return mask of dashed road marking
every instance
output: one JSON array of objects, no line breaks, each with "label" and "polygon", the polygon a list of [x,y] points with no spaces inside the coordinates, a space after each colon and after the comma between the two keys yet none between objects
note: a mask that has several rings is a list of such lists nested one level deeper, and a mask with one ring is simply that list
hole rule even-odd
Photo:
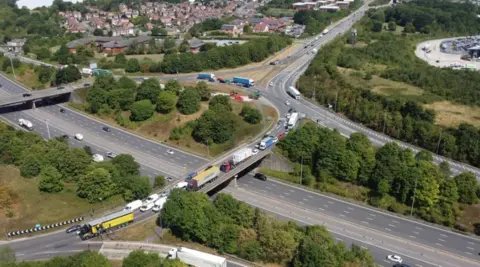
[{"label": "dashed road marking", "polygon": [[388,228],[384,228],[386,229],[385,230],[390,231],[392,230]]},{"label": "dashed road marking", "polygon": [[369,224],[369,223],[365,221],[360,221],[365,224]]},{"label": "dashed road marking", "polygon": [[291,195],[289,193],[285,192],[283,193],[286,195]]},{"label": "dashed road marking", "polygon": [[318,208],[319,210],[324,211],[324,209],[322,208]]},{"label": "dashed road marking", "polygon": [[408,236],[415,239],[417,237],[410,235]]},{"label": "dashed road marking", "polygon": [[349,214],[351,212],[345,211],[343,212]]},{"label": "dashed road marking", "polygon": [[439,241],[444,242],[446,241],[442,239],[438,239]]},{"label": "dashed road marking", "polygon": [[419,235],[419,232],[413,231],[414,234]]},{"label": "dashed road marking", "polygon": [[345,217],[345,215],[344,214],[340,214],[341,217]]},{"label": "dashed road marking", "polygon": [[324,207],[328,208],[328,205],[324,205]]},{"label": "dashed road marking", "polygon": [[365,219],[372,221],[373,219],[368,217]]},{"label": "dashed road marking", "polygon": [[475,245],[475,243],[468,241],[469,244],[474,245]]},{"label": "dashed road marking", "polygon": [[388,225],[388,226],[393,227],[395,227],[395,225],[389,224]]},{"label": "dashed road marking", "polygon": [[476,250],[474,248],[470,247],[465,247],[470,250]]},{"label": "dashed road marking", "polygon": [[419,230],[423,230],[423,229],[419,227],[415,227],[415,229]]},{"label": "dashed road marking", "polygon": [[443,245],[439,243],[434,243],[439,246],[443,246]]},{"label": "dashed road marking", "polygon": [[473,254],[469,252],[465,252],[466,254],[471,255]]},{"label": "dashed road marking", "polygon": [[353,211],[354,209],[350,207],[348,207],[348,209]]},{"label": "dashed road marking", "polygon": [[374,214],[369,214],[370,216],[375,217],[377,216]]},{"label": "dashed road marking", "polygon": [[335,204],[331,201],[328,201],[329,204]]}]

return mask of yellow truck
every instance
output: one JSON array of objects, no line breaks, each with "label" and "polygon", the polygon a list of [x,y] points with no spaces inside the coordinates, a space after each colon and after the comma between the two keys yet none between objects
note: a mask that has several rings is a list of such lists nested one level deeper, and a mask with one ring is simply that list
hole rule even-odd
[{"label": "yellow truck", "polygon": [[89,239],[100,235],[108,231],[112,231],[117,228],[124,226],[134,221],[134,215],[133,211],[127,210],[124,210],[117,212],[95,220],[89,222],[81,227],[77,233],[83,241],[84,240]]}]

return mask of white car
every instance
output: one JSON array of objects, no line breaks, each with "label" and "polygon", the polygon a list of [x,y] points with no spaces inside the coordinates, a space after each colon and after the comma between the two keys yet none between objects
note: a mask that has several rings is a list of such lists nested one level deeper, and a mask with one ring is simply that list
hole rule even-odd
[{"label": "white car", "polygon": [[168,190],[163,192],[162,192],[160,196],[161,198],[168,197],[170,194],[170,190]]},{"label": "white car", "polygon": [[287,120],[288,119],[289,119],[291,115],[289,114],[291,113],[288,113],[285,115]]},{"label": "white car", "polygon": [[82,138],[84,138],[82,134],[78,133],[76,134],[75,135],[75,139],[76,139],[80,141],[84,139]]},{"label": "white car", "polygon": [[187,187],[188,183],[189,182],[182,181],[175,185],[175,188],[179,188],[184,189]]},{"label": "white car", "polygon": [[144,212],[149,210],[153,208],[154,207],[154,203],[152,202],[150,203],[144,204],[141,208],[140,206],[140,211]]},{"label": "white car", "polygon": [[275,84],[272,82],[270,82],[269,85],[272,86]]},{"label": "white car", "polygon": [[277,143],[278,142],[278,138],[276,137],[274,137],[272,138],[274,143]]},{"label": "white car", "polygon": [[152,210],[155,212],[159,212],[163,207],[163,206],[167,200],[167,197],[163,197],[161,198],[156,201],[155,200],[154,206]]},{"label": "white car", "polygon": [[396,263],[402,263],[403,261],[403,260],[400,256],[396,255],[388,255],[387,258],[389,260]]},{"label": "white car", "polygon": [[104,157],[102,155],[98,154],[94,154],[93,156],[92,154],[92,158],[94,162],[102,162],[104,161]]},{"label": "white car", "polygon": [[259,153],[259,150],[257,149],[253,149],[252,152],[253,155],[255,155]]},{"label": "white car", "polygon": [[112,152],[106,152],[106,156],[109,158],[114,158],[118,155]]},{"label": "white car", "polygon": [[291,103],[287,100],[286,99],[285,103],[288,107],[290,104]]},{"label": "white car", "polygon": [[173,155],[174,153],[174,151],[170,149],[168,149],[167,152],[168,154]]},{"label": "white car", "polygon": [[157,194],[153,194],[148,197],[147,198],[144,202],[145,204],[148,203],[152,203],[159,199],[161,197]]}]

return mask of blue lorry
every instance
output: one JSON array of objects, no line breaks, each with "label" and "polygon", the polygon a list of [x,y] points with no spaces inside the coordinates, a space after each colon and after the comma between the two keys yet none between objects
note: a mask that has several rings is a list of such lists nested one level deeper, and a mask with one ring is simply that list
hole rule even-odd
[{"label": "blue lorry", "polygon": [[186,178],[185,181],[187,181],[187,182],[191,180],[193,178],[198,175],[198,173],[194,171],[190,173],[189,173]]},{"label": "blue lorry", "polygon": [[210,73],[200,73],[199,75],[198,73],[197,79],[203,80],[207,80],[213,82],[215,81],[215,75]]},{"label": "blue lorry", "polygon": [[245,87],[249,87],[254,86],[254,80],[246,78],[240,77],[234,77],[233,79],[233,83],[240,84]]},{"label": "blue lorry", "polygon": [[271,137],[267,137],[263,139],[262,139],[260,143],[259,149],[262,150],[264,150],[268,148],[274,144],[274,139]]}]

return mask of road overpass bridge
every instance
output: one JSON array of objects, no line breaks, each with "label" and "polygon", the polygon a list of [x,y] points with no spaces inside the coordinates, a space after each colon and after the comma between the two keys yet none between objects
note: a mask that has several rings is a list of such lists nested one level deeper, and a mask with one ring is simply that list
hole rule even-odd
[{"label": "road overpass bridge", "polygon": [[233,178],[236,179],[235,175],[236,176],[252,167],[256,163],[263,159],[271,153],[271,149],[266,149],[268,150],[261,151],[256,155],[253,156],[229,172],[225,173],[221,172],[218,178],[212,182],[199,189],[198,192],[208,193],[214,191],[218,187]]},{"label": "road overpass bridge", "polygon": [[77,85],[73,86],[57,87],[41,90],[35,91],[29,91],[19,95],[12,95],[0,98],[0,107],[5,107],[14,105],[23,104],[27,103],[27,104],[31,105],[31,109],[35,107],[35,102],[47,99],[61,96],[65,96],[68,100],[72,92],[77,89],[85,87],[84,86]]}]

